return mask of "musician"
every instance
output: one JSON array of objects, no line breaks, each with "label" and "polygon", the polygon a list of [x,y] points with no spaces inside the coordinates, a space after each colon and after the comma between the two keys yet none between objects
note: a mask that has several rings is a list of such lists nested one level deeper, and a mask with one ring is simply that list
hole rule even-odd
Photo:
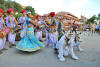
[{"label": "musician", "polygon": [[46,23],[46,41],[47,45],[44,47],[49,47],[49,39],[50,27],[50,19],[48,18],[47,17],[45,21]]},{"label": "musician", "polygon": [[20,27],[18,24],[18,23],[13,15],[14,15],[14,9],[10,8],[7,10],[7,13],[10,15],[6,17],[6,24],[9,29],[10,27],[10,31],[8,35],[9,46],[10,44],[9,48],[12,48],[12,46],[16,46],[15,42],[16,34],[14,31],[14,29],[16,26]]},{"label": "musician", "polygon": [[24,35],[24,32],[26,24],[25,25],[26,19],[26,15],[25,17],[26,11],[24,8],[21,12],[22,14],[22,15],[19,20],[19,24],[21,25],[21,37],[25,36]]},{"label": "musician", "polygon": [[8,50],[5,48],[4,47],[6,40],[6,36],[4,32],[3,31],[5,27],[6,29],[6,26],[4,22],[3,15],[4,12],[3,9],[0,8],[0,54],[4,53],[1,51],[4,50]]},{"label": "musician", "polygon": [[36,17],[36,21],[38,21],[38,23],[36,25],[35,33],[35,37],[42,42],[42,29],[43,23],[41,19],[40,20],[40,15],[37,14]]},{"label": "musician", "polygon": [[48,38],[48,44],[47,45],[51,44],[53,49],[54,47],[55,49],[56,43],[56,33],[55,35],[56,31],[56,22],[54,16],[55,18],[55,12],[51,12],[50,15],[51,19],[50,20],[50,26],[49,24],[50,31],[48,32],[48,36],[49,40]]}]

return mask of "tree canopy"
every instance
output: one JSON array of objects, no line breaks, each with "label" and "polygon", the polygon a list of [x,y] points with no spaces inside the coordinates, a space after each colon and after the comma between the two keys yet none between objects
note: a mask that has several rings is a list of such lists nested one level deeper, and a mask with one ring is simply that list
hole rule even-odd
[{"label": "tree canopy", "polygon": [[24,9],[31,11],[33,13],[31,14],[35,16],[35,12],[34,8],[30,7],[32,6],[28,6]]},{"label": "tree canopy", "polygon": [[95,19],[96,20],[100,20],[100,14],[99,12],[98,16],[94,15],[90,18],[88,20],[86,23],[87,24],[96,23]]},{"label": "tree canopy", "polygon": [[[1,7],[4,11],[5,13],[7,9],[12,8],[16,11],[14,12],[18,12],[18,14],[20,14],[21,10],[23,9],[30,10],[32,13],[32,15],[35,15],[35,11],[34,8],[33,8],[30,6],[26,6],[26,8],[22,8],[20,4],[14,1],[10,0],[0,0],[0,9]],[[16,15],[18,16],[16,17],[20,16],[21,15]]]}]

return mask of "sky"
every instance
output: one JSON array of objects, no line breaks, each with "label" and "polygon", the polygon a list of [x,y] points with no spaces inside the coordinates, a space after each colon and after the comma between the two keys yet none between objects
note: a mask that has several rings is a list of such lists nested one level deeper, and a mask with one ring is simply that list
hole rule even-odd
[{"label": "sky", "polygon": [[63,11],[72,13],[73,14],[78,17],[80,17],[82,15],[87,17],[88,18],[89,18],[94,15],[98,15],[99,12],[100,14],[100,3],[99,5],[100,1],[100,0],[14,0],[17,2],[25,6],[33,6],[31,7],[35,8],[36,13],[40,14],[41,15],[52,12],[57,12],[55,13]]}]

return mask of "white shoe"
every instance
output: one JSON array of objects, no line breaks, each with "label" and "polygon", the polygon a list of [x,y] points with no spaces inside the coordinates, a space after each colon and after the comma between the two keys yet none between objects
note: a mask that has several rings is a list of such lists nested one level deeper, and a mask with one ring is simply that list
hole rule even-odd
[{"label": "white shoe", "polygon": [[62,62],[66,61],[65,60],[65,58],[63,56],[61,57],[60,58],[58,54],[59,61],[60,60]]},{"label": "white shoe", "polygon": [[76,60],[80,59],[76,56],[73,56],[71,57],[75,60]]},{"label": "white shoe", "polygon": [[65,60],[64,56],[63,58],[59,58],[60,61],[64,62]]}]

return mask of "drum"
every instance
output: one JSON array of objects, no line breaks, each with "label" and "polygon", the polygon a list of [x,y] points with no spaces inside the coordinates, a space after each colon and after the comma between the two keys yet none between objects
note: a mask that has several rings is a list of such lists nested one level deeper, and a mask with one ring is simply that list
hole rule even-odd
[{"label": "drum", "polygon": [[50,21],[48,20],[46,20],[46,22],[49,26],[50,25]]},{"label": "drum", "polygon": [[6,35],[4,32],[0,32],[0,38],[4,38]]},{"label": "drum", "polygon": [[56,26],[50,26],[50,31],[51,33],[56,32]]},{"label": "drum", "polygon": [[39,25],[38,24],[37,29],[42,29],[46,26],[42,24],[43,25]]}]

